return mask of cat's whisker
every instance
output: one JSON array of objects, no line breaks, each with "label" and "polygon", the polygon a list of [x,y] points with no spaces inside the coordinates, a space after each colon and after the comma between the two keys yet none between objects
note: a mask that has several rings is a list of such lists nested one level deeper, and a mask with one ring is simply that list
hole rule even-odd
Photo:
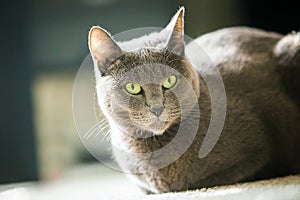
[{"label": "cat's whisker", "polygon": [[202,118],[211,118],[211,115],[207,114],[200,114],[200,116],[197,112],[197,114],[189,114],[183,115],[181,116],[185,119],[197,118],[195,119],[199,118],[197,119]]},{"label": "cat's whisker", "polygon": [[99,133],[96,133],[94,137],[96,137],[101,133],[103,133],[103,129],[104,130],[109,127],[109,124],[106,125],[102,127],[101,126],[98,132]]},{"label": "cat's whisker", "polygon": [[103,139],[102,137],[102,143],[105,139],[106,142],[109,142],[111,139],[111,130],[108,130],[104,135]]},{"label": "cat's whisker", "polygon": [[84,134],[83,139],[88,139],[95,131],[95,129],[96,131],[100,123],[98,122],[95,124]]}]

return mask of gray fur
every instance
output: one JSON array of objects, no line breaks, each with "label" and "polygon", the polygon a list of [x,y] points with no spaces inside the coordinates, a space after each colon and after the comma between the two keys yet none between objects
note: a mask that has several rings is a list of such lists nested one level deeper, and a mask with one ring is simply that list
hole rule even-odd
[{"label": "gray fur", "polygon": [[[152,65],[156,63],[169,66],[177,70],[188,80],[199,99],[198,103],[202,114],[200,124],[195,140],[185,153],[177,160],[168,166],[158,170],[151,170],[151,165],[141,158],[137,159],[141,167],[147,164],[150,170],[144,173],[130,175],[144,191],[156,193],[186,190],[268,178],[299,173],[300,169],[300,116],[299,107],[300,99],[298,93],[299,84],[300,60],[299,35],[293,34],[285,36],[256,29],[240,27],[219,30],[199,37],[195,40],[207,53],[213,62],[220,70],[225,86],[227,98],[227,114],[224,129],[218,142],[211,152],[203,159],[198,158],[198,153],[209,124],[210,110],[210,100],[207,88],[201,77],[185,58],[169,52],[165,48],[158,50],[144,49],[133,52],[125,52],[109,66],[97,81],[97,91],[99,105],[110,123],[112,131],[112,138],[116,144],[134,152],[151,152],[165,146],[174,138],[181,118],[178,100],[171,90],[162,92],[160,84],[149,84],[143,88],[145,95],[131,96],[124,91],[120,81],[125,73],[139,65]],[[164,98],[165,112],[176,114],[169,118],[162,131],[158,131],[158,127],[149,127],[147,121],[151,120],[149,108],[151,101],[162,103]],[[137,133],[146,135],[150,133],[150,137],[144,138],[137,137]],[[129,100],[129,108],[124,105],[125,100]],[[141,72],[142,79],[150,79],[145,75]],[[156,71],[160,76],[166,72]]]}]

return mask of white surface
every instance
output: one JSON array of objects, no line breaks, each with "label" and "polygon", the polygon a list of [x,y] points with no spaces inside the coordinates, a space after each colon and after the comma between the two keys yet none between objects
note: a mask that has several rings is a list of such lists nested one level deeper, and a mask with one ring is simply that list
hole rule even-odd
[{"label": "white surface", "polygon": [[119,197],[123,194],[134,196],[142,194],[136,186],[122,173],[108,168],[99,164],[87,166],[77,168],[66,173],[57,180],[49,182],[35,183],[26,183],[11,185],[6,185],[0,186],[0,200],[78,200],[76,199],[94,200],[109,199]]},{"label": "white surface", "polygon": [[156,195],[144,195],[139,190],[124,174],[118,172],[97,164],[95,165],[81,167],[64,174],[61,178],[55,181],[44,183],[29,183],[0,186],[0,200],[84,200],[157,200],[155,199],[164,200],[176,199],[193,200],[300,200],[300,182],[296,181],[288,183],[279,182],[273,185],[267,184],[255,184],[235,186],[222,187],[215,189],[193,191],[178,193],[171,193]]}]

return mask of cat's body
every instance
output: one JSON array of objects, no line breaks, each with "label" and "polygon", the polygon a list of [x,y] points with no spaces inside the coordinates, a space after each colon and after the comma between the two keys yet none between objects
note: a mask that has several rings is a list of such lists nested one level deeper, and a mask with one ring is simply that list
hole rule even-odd
[{"label": "cat's body", "polygon": [[[207,88],[201,76],[197,77],[197,72],[179,56],[163,52],[158,53],[152,50],[140,51],[134,54],[124,53],[114,47],[114,43],[104,45],[109,48],[113,47],[116,55],[104,60],[98,58],[104,54],[98,54],[92,45],[93,35],[90,35],[90,48],[96,65],[99,69],[108,60],[113,63],[104,68],[102,74],[96,74],[98,83],[97,90],[100,105],[111,126],[113,143],[126,149],[131,152],[147,153],[157,150],[168,144],[176,134],[180,121],[175,119],[165,127],[163,131],[149,128],[141,128],[146,132],[150,132],[154,135],[145,139],[134,137],[139,128],[132,128],[129,122],[119,117],[117,110],[122,110],[124,106],[119,106],[116,97],[124,94],[117,89],[115,97],[110,95],[115,92],[105,87],[114,86],[114,82],[108,78],[112,75],[115,80],[122,76],[125,72],[136,65],[149,64],[156,62],[166,65],[172,61],[175,69],[184,75],[189,80],[199,99],[200,115],[200,120],[198,132],[190,147],[174,162],[167,166],[157,170],[153,170],[149,161],[142,158],[136,158],[135,166],[148,167],[145,173],[130,174],[145,191],[155,193],[193,189],[280,176],[300,173],[300,103],[297,92],[300,85],[297,77],[300,71],[300,52],[297,40],[299,36],[295,34],[286,36],[248,28],[228,28],[204,35],[195,40],[199,46],[205,50],[213,63],[217,66],[222,76],[226,90],[227,112],[224,127],[220,138],[210,153],[204,158],[199,158],[199,151],[209,124],[211,100]],[[159,91],[152,96],[148,94],[147,85],[142,85],[145,95],[128,97],[133,99],[133,108],[124,109],[122,115],[128,110],[127,120],[129,119],[135,108],[141,110],[150,105],[148,101],[150,97],[161,95],[164,100],[164,106],[167,113],[177,106],[175,97],[166,91],[152,85],[151,90]],[[182,28],[180,18],[183,11],[175,16],[178,20],[173,23],[175,28]],[[169,41],[168,45],[173,45],[172,49],[180,53],[180,44],[174,44]],[[121,164],[132,170],[130,161]],[[142,106],[138,103],[143,99],[147,102]],[[156,37],[146,37],[142,40],[152,39]],[[186,53],[191,46],[186,45]],[[149,114],[143,113],[144,119]],[[110,111],[115,106],[115,111]],[[190,134],[188,129],[185,134]],[[95,38],[102,38],[101,32],[100,36]],[[168,102],[169,97],[172,101]]]}]

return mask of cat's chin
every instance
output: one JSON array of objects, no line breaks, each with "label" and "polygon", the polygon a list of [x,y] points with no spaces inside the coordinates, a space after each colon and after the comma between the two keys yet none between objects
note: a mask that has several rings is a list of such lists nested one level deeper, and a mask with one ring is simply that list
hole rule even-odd
[{"label": "cat's chin", "polygon": [[148,129],[153,135],[154,136],[163,135],[166,129],[167,128],[157,129],[150,129],[152,128]]},{"label": "cat's chin", "polygon": [[153,133],[154,136],[159,136],[165,134],[169,128],[170,128],[173,123],[169,122],[164,122],[164,125],[159,128],[152,128],[148,129]]},{"label": "cat's chin", "polygon": [[166,131],[162,130],[158,130],[160,131],[153,131],[153,135],[164,135],[162,134]]},{"label": "cat's chin", "polygon": [[168,122],[160,120],[157,120],[154,122],[148,127],[154,135],[162,135],[164,133],[168,126]]}]

